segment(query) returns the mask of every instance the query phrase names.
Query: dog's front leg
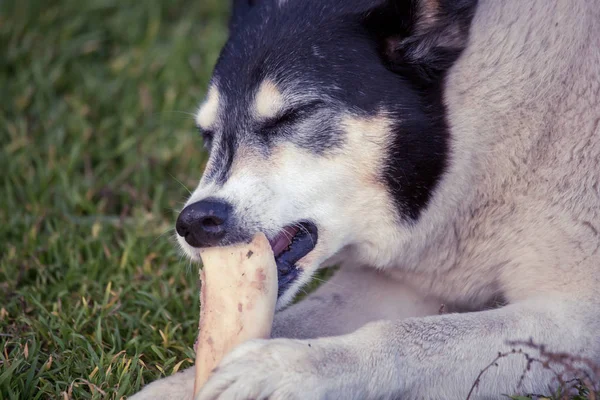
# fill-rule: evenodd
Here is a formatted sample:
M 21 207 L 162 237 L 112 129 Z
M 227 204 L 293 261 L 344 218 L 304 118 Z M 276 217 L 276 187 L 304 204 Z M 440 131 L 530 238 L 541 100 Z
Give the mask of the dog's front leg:
M 304 300 L 275 315 L 273 330 L 273 337 L 304 339 L 329 336 L 336 336 L 350 333 L 370 322 L 380 320 L 396 320 L 404 318 L 438 314 L 441 306 L 441 300 L 431 297 L 426 297 L 400 282 L 383 273 L 372 268 L 342 267 L 332 278 Z
M 501 352 L 511 350 L 506 341 L 532 339 L 548 349 L 579 353 L 585 349 L 590 354 L 598 356 L 599 344 L 592 328 L 585 324 L 586 318 L 593 315 L 593 309 L 586 317 L 579 304 L 568 307 L 558 302 L 553 304 L 545 299 L 507 306 L 500 309 L 473 313 L 449 314 L 390 322 L 378 322 L 370 324 L 353 333 L 341 336 L 308 340 L 281 339 L 253 341 L 239 347 L 227 356 L 201 393 L 201 400 L 228 399 L 424 399 L 465 399 L 479 373 Z M 520 377 L 525 372 L 526 360 L 520 354 L 498 360 L 498 366 L 482 377 L 476 390 L 471 398 L 499 398 L 503 394 L 512 394 L 518 392 L 546 393 L 554 374 L 535 363 L 519 385 Z
M 342 268 L 332 278 L 304 300 L 275 315 L 273 336 L 300 339 L 340 335 L 352 332 L 369 322 L 377 320 L 392 320 L 438 313 L 440 302 L 432 298 L 426 298 L 389 277 L 370 268 Z M 149 384 L 132 399 L 136 400 L 181 399 L 191 399 L 193 389 L 194 367 Z

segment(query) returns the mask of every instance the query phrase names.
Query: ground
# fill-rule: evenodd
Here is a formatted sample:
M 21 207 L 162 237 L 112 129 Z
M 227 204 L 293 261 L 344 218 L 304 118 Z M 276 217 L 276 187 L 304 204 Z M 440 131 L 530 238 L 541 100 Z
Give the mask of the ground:
M 0 0 L 0 258 L 0 399 L 119 399 L 138 390 L 144 384 L 192 365 L 199 306 L 197 266 L 184 259 L 173 243 L 173 225 L 188 190 L 196 185 L 206 159 L 191 115 L 203 97 L 211 69 L 226 38 L 226 0 L 183 1 L 51 0 Z
M 192 365 L 199 306 L 197 268 L 180 256 L 173 242 L 173 224 L 188 190 L 196 185 L 206 158 L 191 116 L 203 96 L 212 67 L 225 38 L 226 2 L 221 0 L 173 1 L 61 0 L 0 1 L 0 172 L 0 399 L 75 398 L 119 398 L 140 388 L 142 384 Z

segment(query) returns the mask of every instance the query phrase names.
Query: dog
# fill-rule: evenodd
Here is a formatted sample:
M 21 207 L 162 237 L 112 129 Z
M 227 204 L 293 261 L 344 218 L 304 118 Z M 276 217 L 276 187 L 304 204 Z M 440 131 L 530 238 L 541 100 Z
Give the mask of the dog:
M 484 375 L 479 373 L 501 353 L 520 347 L 514 343 L 532 340 L 546 351 L 562 352 L 600 362 L 600 55 L 600 0 L 234 0 L 228 39 L 217 62 L 207 94 L 195 117 L 210 155 L 205 172 L 175 223 L 180 246 L 192 260 L 199 260 L 199 248 L 242 242 L 261 230 L 271 241 L 278 267 L 279 292 L 272 339 L 249 341 L 225 356 L 197 399 L 495 399 L 504 394 L 548 393 L 559 385 L 551 368 L 518 355 L 501 358 Z M 134 399 L 191 399 L 194 375 L 191 369 L 148 385 Z M 339 265 L 336 275 L 301 302 L 289 306 L 296 295 L 321 267 Z M 542 350 L 526 349 L 534 359 Z

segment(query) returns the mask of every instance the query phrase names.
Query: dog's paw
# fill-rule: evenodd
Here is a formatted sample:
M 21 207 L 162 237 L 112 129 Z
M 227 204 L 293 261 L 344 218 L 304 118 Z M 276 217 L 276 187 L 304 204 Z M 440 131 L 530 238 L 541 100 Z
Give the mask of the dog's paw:
M 146 386 L 139 392 L 129 398 L 129 400 L 193 400 L 193 393 L 195 373 L 195 368 L 192 367 L 166 378 L 160 379 L 151 383 Z
M 224 358 L 200 393 L 198 400 L 249 400 L 268 399 L 273 400 L 316 399 L 350 399 L 345 393 L 353 389 L 344 384 L 352 374 L 347 369 L 351 368 L 352 362 L 349 351 L 331 341 L 275 339 L 273 340 L 255 340 L 241 345 Z

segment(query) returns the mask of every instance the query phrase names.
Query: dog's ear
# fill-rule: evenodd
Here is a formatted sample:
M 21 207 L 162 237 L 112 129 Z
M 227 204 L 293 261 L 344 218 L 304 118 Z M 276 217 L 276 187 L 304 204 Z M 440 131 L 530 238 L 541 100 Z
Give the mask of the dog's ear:
M 231 0 L 231 12 L 229 22 L 229 30 L 232 31 L 239 25 L 251 8 L 255 6 L 255 5 L 262 0 Z
M 369 33 L 373 35 L 378 42 L 380 54 L 390 69 L 398 72 L 414 74 L 424 83 L 437 82 L 453 64 L 467 45 L 470 27 L 478 0 L 383 0 L 376 6 L 365 13 L 363 22 Z

